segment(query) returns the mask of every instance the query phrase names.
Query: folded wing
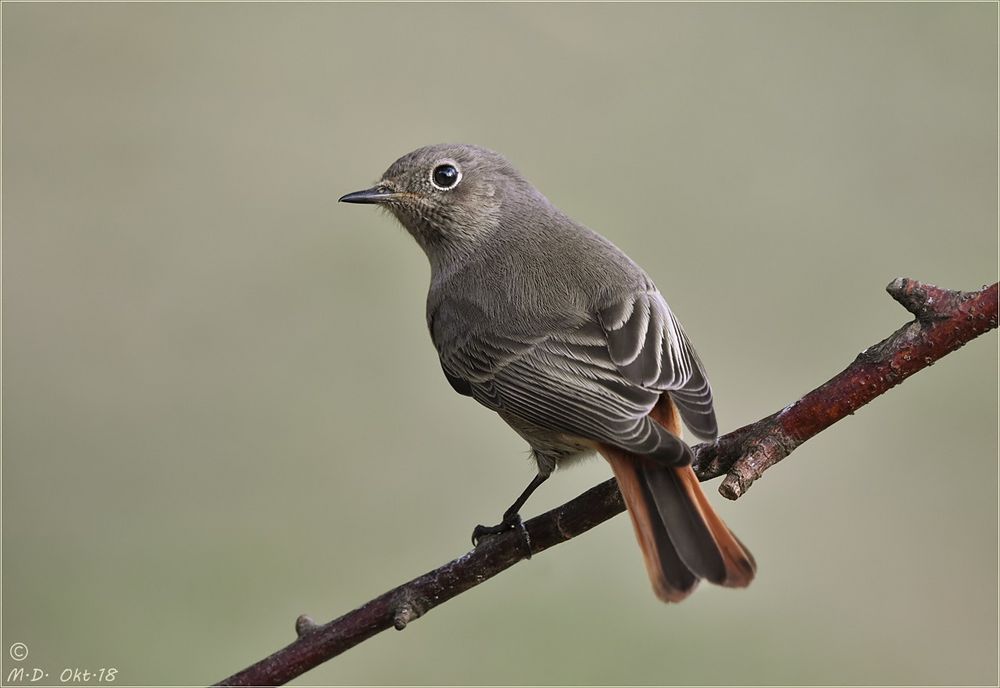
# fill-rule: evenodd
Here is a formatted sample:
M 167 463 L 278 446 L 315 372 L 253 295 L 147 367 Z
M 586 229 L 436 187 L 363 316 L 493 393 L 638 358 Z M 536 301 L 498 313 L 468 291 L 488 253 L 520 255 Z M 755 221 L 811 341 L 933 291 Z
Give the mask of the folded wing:
M 609 355 L 623 376 L 630 381 L 645 388 L 669 393 L 679 410 L 683 421 L 695 435 L 703 439 L 714 439 L 718 433 L 711 389 L 703 366 L 686 334 L 658 291 L 652 290 L 635 293 L 600 310 L 597 317 L 606 334 Z
M 681 440 L 647 418 L 663 393 L 669 393 L 692 432 L 701 437 L 713 437 L 717 431 L 710 390 L 704 370 L 687 338 L 658 291 L 638 292 L 598 310 L 588 317 L 533 335 L 502 333 L 482 313 L 467 305 L 448 304 L 431 321 L 432 334 L 441 356 L 442 367 L 454 387 L 492 409 L 517 416 L 541 428 L 608 443 L 639 454 L 652 455 L 678 465 L 690 462 L 690 451 Z

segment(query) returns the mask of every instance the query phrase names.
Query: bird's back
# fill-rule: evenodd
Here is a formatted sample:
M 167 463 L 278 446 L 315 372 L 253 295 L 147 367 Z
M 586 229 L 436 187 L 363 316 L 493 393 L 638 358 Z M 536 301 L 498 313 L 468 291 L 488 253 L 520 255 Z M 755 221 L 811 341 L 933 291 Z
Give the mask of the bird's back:
M 474 255 L 446 272 L 433 275 L 428 300 L 428 322 L 444 309 L 452 319 L 467 320 L 461 323 L 470 328 L 490 327 L 527 336 L 580 325 L 592 319 L 599 308 L 625 295 L 655 288 L 645 272 L 607 239 L 567 217 L 546 201 L 543 212 L 519 213 L 515 207 L 506 213 L 499 227 Z

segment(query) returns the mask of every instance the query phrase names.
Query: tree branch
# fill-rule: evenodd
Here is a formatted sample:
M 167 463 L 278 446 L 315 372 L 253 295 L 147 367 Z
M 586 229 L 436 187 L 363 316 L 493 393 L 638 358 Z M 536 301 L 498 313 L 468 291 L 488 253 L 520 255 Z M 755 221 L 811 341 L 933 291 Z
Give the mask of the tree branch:
M 848 368 L 798 401 L 763 419 L 695 448 L 696 466 L 700 479 L 705 480 L 729 472 L 719 489 L 726 498 L 738 499 L 763 472 L 784 458 L 802 443 L 863 406 L 912 375 L 981 334 L 997 327 L 997 283 L 973 293 L 952 291 L 900 277 L 887 286 L 888 293 L 916 317 L 883 341 L 863 351 Z
M 973 293 L 951 291 L 907 279 L 896 279 L 886 290 L 916 317 L 886 339 L 862 352 L 846 370 L 784 409 L 705 444 L 694 446 L 696 471 L 702 481 L 729 472 L 719 491 L 731 500 L 740 497 L 763 472 L 787 456 L 799 445 L 918 371 L 984 333 L 997 327 L 997 283 Z M 296 621 L 297 640 L 216 685 L 281 685 L 390 627 L 400 630 L 433 608 L 492 577 L 520 561 L 581 534 L 625 510 L 613 478 L 593 488 L 565 504 L 526 522 L 523 530 L 509 531 L 487 539 L 473 550 L 443 566 L 399 586 L 329 623 L 318 625 L 305 615 Z

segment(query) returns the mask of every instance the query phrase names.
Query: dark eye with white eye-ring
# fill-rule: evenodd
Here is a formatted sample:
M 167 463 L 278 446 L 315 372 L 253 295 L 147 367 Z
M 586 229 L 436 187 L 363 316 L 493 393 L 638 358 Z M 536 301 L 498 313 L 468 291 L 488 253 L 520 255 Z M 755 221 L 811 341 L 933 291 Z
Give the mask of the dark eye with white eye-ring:
M 437 188 L 443 190 L 448 190 L 456 186 L 461 178 L 461 172 L 455 164 L 451 163 L 443 163 L 434 167 L 431 173 L 431 182 Z

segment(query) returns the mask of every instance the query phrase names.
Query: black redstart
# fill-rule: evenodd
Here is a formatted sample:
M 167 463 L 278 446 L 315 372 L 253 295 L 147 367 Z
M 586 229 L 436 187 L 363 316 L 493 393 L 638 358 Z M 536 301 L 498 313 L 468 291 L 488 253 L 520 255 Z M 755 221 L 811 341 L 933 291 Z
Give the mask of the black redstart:
M 612 243 L 559 211 L 498 153 L 474 146 L 442 144 L 417 149 L 393 163 L 374 187 L 340 197 L 342 202 L 378 204 L 388 209 L 420 244 L 431 264 L 431 282 L 427 302 L 427 321 L 444 373 L 453 388 L 498 413 L 531 447 L 539 473 L 495 527 L 477 527 L 474 539 L 518 525 L 518 512 L 532 491 L 556 469 L 596 449 L 609 461 L 629 511 L 655 593 L 664 601 L 679 601 L 691 593 L 701 579 L 733 588 L 749 585 L 756 569 L 753 557 L 713 511 L 691 467 L 692 451 L 681 438 L 681 420 L 700 439 L 718 436 L 712 394 L 704 368 L 688 338 L 648 275 Z

